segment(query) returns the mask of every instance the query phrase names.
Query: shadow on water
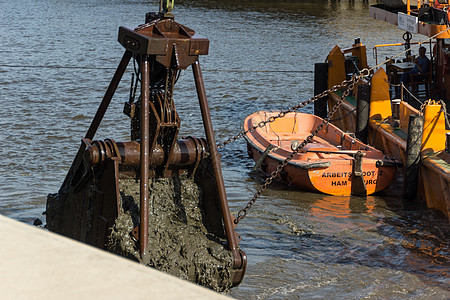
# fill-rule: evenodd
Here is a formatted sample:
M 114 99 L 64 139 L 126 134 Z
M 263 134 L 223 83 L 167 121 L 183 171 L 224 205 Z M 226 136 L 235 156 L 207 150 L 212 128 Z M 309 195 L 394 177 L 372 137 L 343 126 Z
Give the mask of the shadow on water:
M 277 257 L 286 260 L 309 261 L 314 265 L 325 264 L 335 270 L 335 265 L 362 266 L 375 270 L 380 268 L 408 273 L 417 277 L 421 282 L 450 291 L 450 283 L 448 277 L 450 266 L 448 259 L 450 252 L 450 225 L 442 213 L 426 208 L 422 202 L 405 203 L 398 193 L 398 179 L 389 190 L 381 192 L 374 196 L 362 197 L 337 197 L 300 191 L 275 181 L 264 193 L 265 197 L 272 199 L 284 199 L 286 205 L 299 212 L 299 216 L 278 214 L 276 208 L 268 208 L 267 203 L 263 203 L 265 211 L 256 213 L 269 215 L 268 220 L 277 225 L 270 228 L 274 234 L 258 236 L 260 249 L 266 252 L 276 252 Z M 250 171 L 249 176 L 259 184 L 263 183 L 265 176 L 258 172 Z
M 448 259 L 450 255 L 450 225 L 442 213 L 429 209 L 420 201 L 409 203 L 401 200 L 402 180 L 399 176 L 393 181 L 388 189 L 367 197 L 338 197 L 302 191 L 275 181 L 261 196 L 249 212 L 248 219 L 242 222 L 243 241 L 241 246 L 246 249 L 252 263 L 257 264 L 253 269 L 276 268 L 271 258 L 268 266 L 266 260 L 270 257 L 282 263 L 289 261 L 300 268 L 305 268 L 309 265 L 315 268 L 324 265 L 336 274 L 342 274 L 342 269 L 364 267 L 361 276 L 384 277 L 370 274 L 380 269 L 409 274 L 421 282 L 450 292 L 450 283 L 448 277 L 450 266 Z M 245 205 L 264 182 L 265 177 L 261 172 L 253 171 L 254 161 L 247 156 L 245 142 L 241 141 L 226 146 L 226 150 L 221 150 L 224 168 L 247 172 L 248 197 L 239 208 Z M 399 278 L 392 278 L 392 285 Z M 271 273 L 264 270 L 264 274 Z M 400 280 L 406 280 L 404 276 Z

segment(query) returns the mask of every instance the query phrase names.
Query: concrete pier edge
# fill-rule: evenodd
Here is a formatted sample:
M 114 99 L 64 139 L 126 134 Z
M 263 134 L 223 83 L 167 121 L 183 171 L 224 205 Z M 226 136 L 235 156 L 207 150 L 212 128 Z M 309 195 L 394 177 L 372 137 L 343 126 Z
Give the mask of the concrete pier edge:
M 30 225 L 16 221 L 0 215 L 0 234 L 1 238 L 0 257 L 0 281 L 1 299 L 62 299 L 67 300 L 78 299 L 231 299 L 226 296 L 205 288 L 142 265 L 127 259 Z

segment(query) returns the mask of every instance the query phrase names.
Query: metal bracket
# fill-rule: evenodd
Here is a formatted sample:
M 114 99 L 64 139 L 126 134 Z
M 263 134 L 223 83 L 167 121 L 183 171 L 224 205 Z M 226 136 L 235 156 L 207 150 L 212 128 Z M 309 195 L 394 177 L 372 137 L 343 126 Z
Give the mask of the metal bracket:
M 130 235 L 136 239 L 136 241 L 139 241 L 140 228 L 139 227 L 141 225 L 136 226 L 130 233 Z
M 363 176 L 362 165 L 362 158 L 365 154 L 360 151 L 359 151 L 353 155 L 353 161 L 352 182 L 352 195 L 359 196 L 365 196 L 367 195 L 367 191 L 364 178 Z
M 270 153 L 271 152 L 278 147 L 275 146 L 271 144 L 269 144 L 269 145 L 265 150 L 261 156 L 258 160 L 253 168 L 254 171 L 260 169 L 262 164 L 265 159 Z

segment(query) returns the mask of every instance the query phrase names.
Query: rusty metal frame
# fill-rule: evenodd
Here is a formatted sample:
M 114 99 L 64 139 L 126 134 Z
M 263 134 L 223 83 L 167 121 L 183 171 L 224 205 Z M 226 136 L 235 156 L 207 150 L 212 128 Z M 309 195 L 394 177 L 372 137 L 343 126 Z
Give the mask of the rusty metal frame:
M 112 140 L 91 142 L 95 135 L 132 56 L 139 60 L 141 80 L 141 95 L 139 120 L 140 124 L 139 164 L 140 168 L 140 225 L 133 232 L 138 233 L 139 247 L 141 258 L 147 254 L 149 217 L 149 185 L 151 160 L 154 150 L 158 159 L 162 157 L 162 166 L 157 167 L 155 176 L 167 176 L 172 173 L 168 169 L 171 162 L 183 164 L 182 155 L 194 153 L 193 165 L 188 167 L 190 175 L 193 174 L 206 154 L 206 146 L 204 141 L 194 138 L 184 146 L 191 148 L 184 152 L 177 142 L 180 121 L 174 105 L 172 88 L 175 83 L 176 71 L 192 66 L 200 108 L 218 194 L 220 210 L 227 242 L 233 257 L 233 285 L 239 284 L 244 276 L 247 260 L 246 255 L 238 246 L 241 237 L 234 231 L 236 225 L 229 209 L 221 168 L 220 158 L 216 144 L 206 93 L 198 57 L 208 53 L 209 40 L 196 36 L 194 31 L 169 19 L 157 19 L 134 30 L 123 27 L 119 28 L 119 41 L 126 49 L 78 151 L 59 192 L 66 195 L 70 187 L 77 183 L 77 174 L 81 174 L 81 180 L 90 175 L 83 163 L 89 162 L 91 168 L 96 160 L 105 162 L 100 168 L 113 169 L 115 181 L 119 178 L 119 165 L 125 157 L 121 157 L 116 143 Z M 167 69 L 164 103 L 160 103 L 161 99 L 153 99 L 151 83 L 152 78 L 151 69 L 155 61 Z M 95 209 L 106 213 L 108 217 L 119 209 L 117 202 L 105 211 L 103 205 L 103 195 L 101 191 L 97 197 L 101 200 Z M 95 232 L 105 232 L 108 220 L 105 216 L 102 228 L 100 219 L 95 221 Z M 79 238 L 85 239 L 81 232 L 85 224 L 80 221 L 77 229 Z M 115 183 L 114 192 L 118 200 L 118 182 Z M 165 133 L 173 134 L 170 138 L 158 136 Z M 158 145 L 159 139 L 164 139 L 165 145 Z M 96 240 L 97 247 L 105 241 Z M 88 148 L 95 144 L 97 150 Z M 112 177 L 108 176 L 109 183 Z
M 140 109 L 141 113 L 140 124 L 141 135 L 140 148 L 140 223 L 139 236 L 140 252 L 142 257 L 147 253 L 148 235 L 148 226 L 149 222 L 148 217 L 149 177 L 150 145 L 149 118 L 150 105 L 149 102 L 149 86 L 150 74 L 149 65 L 150 67 L 149 58 L 147 55 L 141 55 L 141 94 L 142 100 Z
M 199 102 L 202 115 L 204 128 L 208 144 L 213 165 L 213 168 L 216 179 L 217 189 L 219 193 L 219 197 L 221 210 L 228 243 L 233 256 L 234 268 L 242 268 L 244 263 L 244 259 L 238 248 L 237 241 L 233 226 L 233 221 L 229 209 L 227 199 L 220 163 L 220 156 L 219 156 L 215 139 L 209 107 L 207 100 L 205 88 L 199 61 L 197 60 L 192 66 Z
M 127 67 L 132 56 L 132 54 L 130 51 L 126 50 L 107 89 L 100 105 L 97 111 L 85 136 L 85 140 L 86 139 L 92 140 L 95 135 L 116 90 Z M 85 152 L 85 144 L 82 142 L 73 162 L 59 192 L 63 192 L 67 187 L 70 183 L 69 181 L 80 165 L 82 161 L 84 150 Z

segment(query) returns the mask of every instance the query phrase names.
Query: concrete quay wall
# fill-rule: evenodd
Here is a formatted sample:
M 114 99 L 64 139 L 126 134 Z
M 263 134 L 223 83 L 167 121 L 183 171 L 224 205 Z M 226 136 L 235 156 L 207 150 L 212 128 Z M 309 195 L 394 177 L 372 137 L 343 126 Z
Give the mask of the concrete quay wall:
M 1 299 L 62 299 L 66 300 L 75 299 L 220 299 L 231 299 L 226 296 L 137 263 L 107 252 L 33 226 L 16 221 L 0 215 L 0 287 Z

